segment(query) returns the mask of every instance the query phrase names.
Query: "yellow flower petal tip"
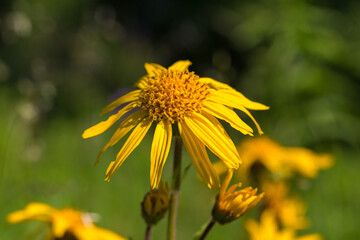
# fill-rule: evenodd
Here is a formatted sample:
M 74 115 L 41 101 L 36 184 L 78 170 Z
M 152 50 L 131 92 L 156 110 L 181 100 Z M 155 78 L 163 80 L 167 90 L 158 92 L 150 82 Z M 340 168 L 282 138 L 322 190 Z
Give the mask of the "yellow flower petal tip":
M 235 109 L 245 112 L 255 124 L 259 132 L 262 133 L 259 125 L 248 110 L 262 110 L 269 108 L 264 105 L 250 100 L 226 84 L 207 78 L 201 78 L 193 72 L 187 70 L 192 63 L 188 60 L 179 60 L 167 68 L 155 63 L 145 63 L 146 74 L 135 85 L 139 88 L 117 99 L 104 108 L 101 113 L 108 113 L 124 103 L 128 104 L 106 120 L 95 125 L 84 132 L 82 138 L 89 138 L 100 134 L 108 129 L 124 115 L 138 106 L 134 115 L 125 119 L 120 125 L 108 143 L 100 151 L 97 161 L 105 150 L 119 142 L 127 133 L 132 132 L 118 153 L 116 159 L 108 169 L 106 173 L 106 180 L 108 180 L 143 139 L 153 122 L 157 125 L 151 149 L 151 159 L 150 180 L 152 188 L 157 188 L 161 178 L 162 170 L 167 158 L 171 143 L 173 124 L 177 124 L 183 142 L 202 180 L 211 188 L 219 186 L 219 177 L 207 155 L 206 148 L 210 150 L 222 160 L 227 167 L 237 169 L 242 162 L 234 144 L 218 120 L 223 120 L 228 123 L 234 128 L 244 134 L 253 136 L 253 130 L 236 114 Z

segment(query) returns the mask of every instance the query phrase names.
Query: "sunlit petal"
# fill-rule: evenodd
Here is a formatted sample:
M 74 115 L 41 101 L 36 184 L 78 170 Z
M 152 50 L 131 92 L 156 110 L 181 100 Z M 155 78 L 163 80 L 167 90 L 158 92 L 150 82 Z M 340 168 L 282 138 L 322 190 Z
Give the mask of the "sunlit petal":
M 130 111 L 138 105 L 134 102 L 132 102 L 125 107 L 121 109 L 115 114 L 111 116 L 106 120 L 99 123 L 85 130 L 82 136 L 84 139 L 92 137 L 100 134 L 104 132 L 108 129 L 125 114 Z
M 172 128 L 171 124 L 167 121 L 162 121 L 157 124 L 154 135 L 152 145 L 151 152 L 151 156 L 150 179 L 150 185 L 152 189 L 157 188 L 161 178 L 162 171 L 168 155 L 170 149 L 172 137 Z
M 106 106 L 102 111 L 100 114 L 101 115 L 105 114 L 111 111 L 122 104 L 129 102 L 131 102 L 135 101 L 139 98 L 139 94 L 141 90 L 134 90 L 120 97 Z
M 115 132 L 109 141 L 101 150 L 98 155 L 95 165 L 99 162 L 101 156 L 108 148 L 113 146 L 118 142 L 132 129 L 144 118 L 146 114 L 145 112 L 140 110 L 140 111 L 135 112 L 133 113 L 129 116 L 120 124 Z
M 229 123 L 232 127 L 244 134 L 246 135 L 247 134 L 252 136 L 252 132 L 253 132 L 252 128 L 247 125 L 246 123 L 242 121 L 234 111 L 223 105 L 214 102 L 206 101 L 204 104 L 204 109 L 202 110 L 220 119 L 224 120 Z
M 183 140 L 185 146 L 196 169 L 203 181 L 208 184 L 208 187 L 211 188 L 218 187 L 220 184 L 219 176 L 210 161 L 204 145 L 191 131 L 185 123 L 179 123 L 178 126 L 180 134 Z
M 191 118 L 187 117 L 183 118 L 185 122 L 189 128 L 199 139 L 202 142 L 215 154 L 230 168 L 234 168 L 237 169 L 241 161 L 234 145 L 234 144 L 227 139 L 222 132 L 220 132 L 216 126 L 210 121 L 208 119 L 197 113 L 193 113 L 193 115 Z
M 148 76 L 160 75 L 162 73 L 167 71 L 167 69 L 160 65 L 155 63 L 145 63 L 145 68 L 147 72 L 150 75 Z
M 169 70 L 186 71 L 191 64 L 192 64 L 191 61 L 187 60 L 182 60 L 178 61 L 173 64 L 168 68 Z
M 117 154 L 115 162 L 110 164 L 107 170 L 106 174 L 106 178 L 105 180 L 109 181 L 111 177 L 114 173 L 121 165 L 125 159 L 129 156 L 132 151 L 137 147 L 144 137 L 149 129 L 153 121 L 153 119 L 149 117 L 144 119 L 134 128 L 134 129 L 126 141 L 121 149 Z

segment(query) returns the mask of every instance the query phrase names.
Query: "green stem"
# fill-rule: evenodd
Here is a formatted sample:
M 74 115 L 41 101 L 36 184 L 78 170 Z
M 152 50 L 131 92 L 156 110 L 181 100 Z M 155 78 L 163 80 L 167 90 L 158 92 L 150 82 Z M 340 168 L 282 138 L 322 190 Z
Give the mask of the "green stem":
M 152 231 L 151 225 L 147 225 L 147 226 L 145 234 L 145 240 L 150 240 L 151 238 L 151 229 Z
M 204 231 L 201 235 L 199 239 L 200 240 L 204 240 L 207 235 L 212 228 L 215 224 L 216 222 L 212 219 L 211 219 L 208 224 L 204 230 Z
M 170 240 L 175 240 L 176 238 L 176 223 L 178 212 L 179 197 L 180 193 L 181 177 L 181 170 L 182 148 L 182 144 L 183 146 L 182 140 L 180 136 L 176 136 L 175 139 L 174 161 L 173 170 L 172 191 L 169 209 L 168 226 L 167 239 Z

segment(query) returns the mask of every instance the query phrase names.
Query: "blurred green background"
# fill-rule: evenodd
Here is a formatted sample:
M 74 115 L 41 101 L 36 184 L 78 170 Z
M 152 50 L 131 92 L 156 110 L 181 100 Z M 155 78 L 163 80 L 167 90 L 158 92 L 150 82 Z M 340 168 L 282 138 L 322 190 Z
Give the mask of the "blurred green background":
M 158 0 L 152 1 L 18 0 L 0 1 L 0 224 L 0 239 L 23 239 L 36 228 L 36 224 L 7 225 L 5 218 L 9 212 L 23 208 L 28 202 L 41 201 L 59 208 L 68 205 L 101 215 L 98 225 L 113 230 L 126 237 L 142 240 L 145 227 L 140 215 L 140 203 L 149 186 L 149 169 L 151 133 L 125 162 L 109 183 L 103 181 L 108 163 L 113 160 L 119 145 L 107 151 L 97 167 L 93 166 L 98 152 L 110 137 L 112 130 L 88 141 L 80 138 L 83 130 L 103 119 L 97 115 L 107 103 L 129 89 L 145 73 L 144 62 L 154 62 L 167 66 L 180 59 L 190 59 L 193 63 L 191 69 L 201 76 L 207 76 L 230 84 L 251 99 L 271 106 L 270 111 L 252 112 L 267 135 L 285 145 L 307 147 L 316 151 L 333 153 L 337 162 L 332 169 L 321 172 L 317 180 L 299 180 L 299 193 L 309 206 L 307 215 L 313 222 L 309 229 L 300 233 L 320 232 L 326 239 L 360 240 L 359 226 L 360 221 L 359 154 L 360 132 L 360 44 L 360 2 L 356 0 L 307 0 L 201 1 L 174 1 Z M 189 239 L 209 218 L 215 192 L 210 190 L 199 180 L 192 165 L 182 186 L 178 231 L 180 239 Z M 207 239 L 246 239 L 241 219 L 225 226 L 216 226 Z M 153 239 L 164 239 L 167 222 L 163 220 L 153 231 Z M 169 157 L 162 179 L 169 180 L 172 165 Z M 236 143 L 244 137 L 228 128 Z M 183 166 L 189 165 L 190 161 L 186 152 Z

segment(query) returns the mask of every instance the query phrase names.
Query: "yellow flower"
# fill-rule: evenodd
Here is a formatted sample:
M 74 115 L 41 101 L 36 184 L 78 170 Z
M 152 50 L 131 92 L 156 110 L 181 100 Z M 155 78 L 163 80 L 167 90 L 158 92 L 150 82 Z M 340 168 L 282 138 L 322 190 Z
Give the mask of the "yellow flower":
M 145 196 L 143 202 L 141 203 L 142 211 L 142 215 L 144 219 L 148 225 L 153 225 L 163 218 L 169 206 L 170 198 L 169 188 L 167 184 L 164 186 L 163 182 L 160 182 L 160 187 L 157 189 L 153 189 L 148 192 Z
M 282 182 L 275 183 L 265 182 L 263 185 L 263 189 L 266 194 L 264 201 L 266 207 L 274 212 L 281 223 L 285 227 L 295 229 L 303 229 L 307 228 L 309 224 L 309 220 L 304 216 L 307 210 L 305 204 L 299 199 L 295 197 L 288 197 L 288 187 Z
M 276 179 L 282 179 L 291 177 L 294 173 L 298 173 L 307 178 L 315 178 L 320 170 L 330 168 L 335 163 L 330 154 L 317 154 L 310 150 L 305 148 L 295 147 L 285 147 L 266 137 L 257 137 L 244 140 L 237 148 L 239 153 L 240 153 L 244 163 L 239 168 L 239 174 L 244 180 L 249 179 L 250 174 L 253 167 L 260 165 L 269 171 Z M 226 172 L 225 168 L 221 162 L 218 162 L 214 165 L 219 173 Z
M 30 220 L 45 222 L 50 224 L 51 226 L 46 239 L 51 240 L 59 239 L 90 240 L 124 240 L 124 238 L 111 231 L 95 226 L 92 218 L 89 214 L 74 210 L 70 208 L 56 209 L 46 204 L 34 202 L 27 205 L 25 209 L 10 213 L 7 217 L 7 221 L 10 223 L 17 223 Z
M 296 232 L 292 229 L 285 228 L 280 231 L 276 219 L 276 215 L 271 210 L 267 210 L 262 213 L 259 223 L 251 219 L 247 221 L 245 227 L 248 232 L 250 236 L 250 240 L 323 240 L 322 236 L 319 234 L 310 234 L 300 237 L 296 237 Z
M 226 191 L 227 188 L 231 180 L 233 174 L 233 170 L 229 169 L 227 175 L 224 180 L 222 185 L 213 210 L 213 219 L 222 224 L 230 222 L 240 217 L 248 211 L 255 207 L 263 197 L 264 193 L 259 194 L 261 195 L 255 195 L 258 189 L 253 189 L 252 187 L 248 187 L 240 190 L 235 190 L 239 187 L 241 187 L 241 183 L 236 184 L 232 186 Z
M 157 187 L 161 178 L 162 170 L 170 148 L 173 131 L 173 127 L 177 127 L 192 161 L 204 182 L 210 187 L 219 186 L 219 178 L 208 157 L 205 146 L 209 149 L 223 161 L 227 167 L 237 169 L 241 161 L 235 146 L 220 123 L 216 118 L 226 121 L 234 128 L 244 134 L 252 135 L 253 129 L 242 121 L 232 109 L 239 109 L 249 116 L 254 122 L 260 134 L 262 132 L 258 124 L 248 110 L 264 110 L 269 108 L 259 103 L 251 101 L 231 87 L 210 78 L 201 78 L 193 72 L 188 71 L 191 61 L 177 61 L 167 69 L 155 63 L 146 63 L 145 68 L 147 72 L 136 84 L 137 89 L 119 98 L 104 108 L 101 114 L 108 113 L 120 105 L 126 103 L 128 104 L 104 121 L 99 123 L 85 131 L 81 137 L 88 138 L 101 134 L 109 128 L 125 114 L 133 109 L 137 110 L 121 123 L 108 143 L 101 149 L 97 161 L 98 162 L 101 155 L 107 148 L 114 145 L 129 132 L 134 129 L 116 156 L 116 160 L 110 163 L 106 172 L 106 180 L 110 179 L 114 173 L 145 136 L 151 125 L 155 122 L 156 126 L 151 151 L 150 185 L 152 189 Z

